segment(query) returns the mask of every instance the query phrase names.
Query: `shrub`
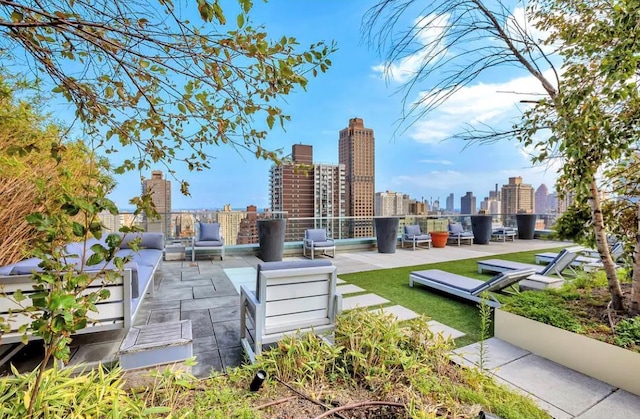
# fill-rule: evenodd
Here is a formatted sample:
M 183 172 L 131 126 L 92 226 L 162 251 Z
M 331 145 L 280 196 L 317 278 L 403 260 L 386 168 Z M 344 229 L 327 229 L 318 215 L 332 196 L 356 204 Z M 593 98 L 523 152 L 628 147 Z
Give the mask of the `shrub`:
M 584 331 L 577 317 L 569 310 L 565 306 L 565 300 L 562 296 L 549 291 L 528 291 L 509 298 L 506 304 L 501 307 L 505 310 L 512 313 L 566 330 L 579 333 Z
M 640 345 L 640 316 L 636 316 L 635 318 L 630 318 L 620 321 L 615 327 L 615 341 L 616 345 L 627 348 L 636 345 Z

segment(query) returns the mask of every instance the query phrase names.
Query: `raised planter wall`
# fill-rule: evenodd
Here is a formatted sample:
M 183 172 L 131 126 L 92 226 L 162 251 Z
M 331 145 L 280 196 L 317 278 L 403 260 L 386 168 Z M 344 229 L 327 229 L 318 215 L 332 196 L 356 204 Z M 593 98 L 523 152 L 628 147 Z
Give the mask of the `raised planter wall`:
M 495 309 L 494 336 L 533 353 L 621 389 L 640 396 L 640 354 L 606 343 L 498 309 Z

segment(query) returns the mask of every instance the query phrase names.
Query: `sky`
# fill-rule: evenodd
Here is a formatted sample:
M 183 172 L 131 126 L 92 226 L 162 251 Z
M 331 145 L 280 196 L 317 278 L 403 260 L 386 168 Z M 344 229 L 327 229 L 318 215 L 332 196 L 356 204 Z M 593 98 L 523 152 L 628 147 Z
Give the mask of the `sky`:
M 525 105 L 519 102 L 527 97 L 506 92 L 531 92 L 541 90 L 531 76 L 515 68 L 499 68 L 459 91 L 446 103 L 411 126 L 397 125 L 403 113 L 400 87 L 410 73 L 416 60 L 406 59 L 392 64 L 395 71 L 387 78 L 380 70 L 384 63 L 377 50 L 366 43 L 361 28 L 363 14 L 376 2 L 371 0 L 272 0 L 266 3 L 256 0 L 252 14 L 254 24 L 263 24 L 273 40 L 285 35 L 296 37 L 302 47 L 321 40 L 337 43 L 338 51 L 330 57 L 333 64 L 328 72 L 310 80 L 306 91 L 299 90 L 288 96 L 282 106 L 284 113 L 292 116 L 284 131 L 277 127 L 270 133 L 265 145 L 271 148 L 281 148 L 288 155 L 293 144 L 299 143 L 312 145 L 314 162 L 338 163 L 338 132 L 347 126 L 350 118 L 363 118 L 366 127 L 375 130 L 375 191 L 403 192 L 413 198 L 430 202 L 439 199 L 443 207 L 448 194 L 453 191 L 455 207 L 459 209 L 461 197 L 469 190 L 475 195 L 478 205 L 490 190 L 507 183 L 509 177 L 518 176 L 536 188 L 543 182 L 553 191 L 557 168 L 544 166 L 532 167 L 528 153 L 520 147 L 515 139 L 487 145 L 471 144 L 445 138 L 463 130 L 466 124 L 479 121 L 493 127 L 509 127 Z M 177 181 L 172 182 L 172 209 L 217 209 L 228 203 L 234 208 L 243 208 L 252 203 L 261 209 L 269 206 L 269 161 L 257 160 L 249 153 L 239 153 L 231 148 L 219 147 L 214 152 L 216 159 L 210 162 L 211 169 L 197 173 L 179 169 L 178 177 L 189 181 L 191 196 L 181 196 Z M 139 173 L 115 177 L 119 184 L 111 196 L 121 209 L 130 207 L 128 200 L 140 193 Z

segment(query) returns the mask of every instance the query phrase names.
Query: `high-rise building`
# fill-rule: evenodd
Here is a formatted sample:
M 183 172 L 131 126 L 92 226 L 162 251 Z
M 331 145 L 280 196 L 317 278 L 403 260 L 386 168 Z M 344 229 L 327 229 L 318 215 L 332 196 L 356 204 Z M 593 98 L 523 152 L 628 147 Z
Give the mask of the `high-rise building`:
M 245 212 L 243 211 L 232 210 L 230 204 L 225 204 L 222 211 L 217 212 L 217 219 L 220 225 L 220 230 L 224 239 L 225 245 L 233 245 L 237 244 L 237 239 L 240 228 L 240 223 L 245 217 Z
M 257 207 L 254 205 L 250 205 L 246 207 L 245 216 L 241 221 L 239 227 L 238 236 L 237 234 L 236 244 L 249 244 L 258 243 L 257 222 L 260 216 L 257 211 Z
M 375 216 L 384 216 L 405 215 L 404 208 L 404 197 L 402 193 L 398 192 L 387 191 L 385 192 L 379 192 L 375 194 L 374 204 L 375 210 Z
M 551 208 L 549 205 L 549 192 L 547 187 L 543 182 L 538 188 L 535 192 L 535 203 L 534 212 L 541 214 L 545 214 L 550 212 Z
M 474 196 L 472 192 L 467 192 L 466 195 L 461 197 L 461 214 L 468 215 L 472 215 L 477 213 L 476 201 L 476 197 Z
M 446 211 L 450 213 L 453 213 L 454 211 L 454 196 L 453 192 L 449 194 L 446 199 Z
M 353 220 L 349 224 L 349 236 L 354 237 L 373 237 L 373 231 L 374 202 L 375 182 L 375 140 L 373 130 L 364 126 L 363 118 L 350 118 L 348 127 L 339 132 L 339 162 L 345 166 L 346 194 L 346 217 L 367 217 L 363 220 Z
M 171 219 L 170 214 L 172 210 L 171 197 L 171 182 L 164 179 L 162 171 L 155 170 L 151 172 L 151 178 L 142 180 L 142 195 L 150 194 L 153 203 L 154 203 L 156 210 L 160 215 L 160 220 L 155 220 L 145 219 L 147 231 L 159 232 L 163 232 L 166 237 L 172 237 L 171 224 Z
M 107 233 L 115 232 L 119 231 L 120 225 L 120 216 L 111 214 L 108 210 L 104 210 L 98 213 L 98 217 L 101 223 L 104 227 Z
M 344 165 L 327 164 L 323 163 L 313 164 L 313 146 L 298 144 L 292 147 L 292 163 L 272 167 L 270 173 L 271 199 L 271 211 L 286 212 L 288 218 L 286 239 L 290 241 L 301 240 L 304 235 L 304 230 L 312 228 L 326 228 L 330 237 L 341 237 L 339 217 L 344 217 L 346 212 L 345 193 L 345 169 Z
M 522 177 L 510 177 L 508 184 L 502 186 L 501 193 L 501 210 L 502 214 L 507 215 L 515 214 L 520 212 L 533 213 L 534 209 L 534 188 L 529 184 L 522 184 Z
M 314 208 L 314 196 L 313 155 L 312 145 L 295 144 L 292 148 L 292 162 L 279 165 L 273 165 L 270 171 L 271 211 L 278 212 L 286 212 L 287 221 L 287 235 L 286 240 L 290 241 L 301 240 L 304 235 L 304 230 L 313 228 Z
M 316 163 L 313 165 L 314 187 L 314 202 L 315 228 L 325 228 L 329 237 L 338 238 L 342 237 L 347 233 L 339 231 L 344 224 L 340 221 L 345 217 L 346 212 L 345 191 L 345 168 L 343 164 L 334 164 Z
M 194 226 L 195 222 L 194 215 L 188 212 L 181 212 L 183 213 L 175 214 L 172 216 L 174 237 L 185 238 L 190 238 L 195 234 L 195 230 Z

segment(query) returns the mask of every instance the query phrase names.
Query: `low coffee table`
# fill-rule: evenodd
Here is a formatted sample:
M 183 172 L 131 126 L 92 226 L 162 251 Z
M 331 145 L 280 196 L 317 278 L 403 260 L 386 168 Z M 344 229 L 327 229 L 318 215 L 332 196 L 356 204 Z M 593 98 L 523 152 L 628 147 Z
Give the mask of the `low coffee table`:
M 164 261 L 181 261 L 185 259 L 186 248 L 184 243 L 180 242 L 170 243 L 165 246 L 164 255 Z

